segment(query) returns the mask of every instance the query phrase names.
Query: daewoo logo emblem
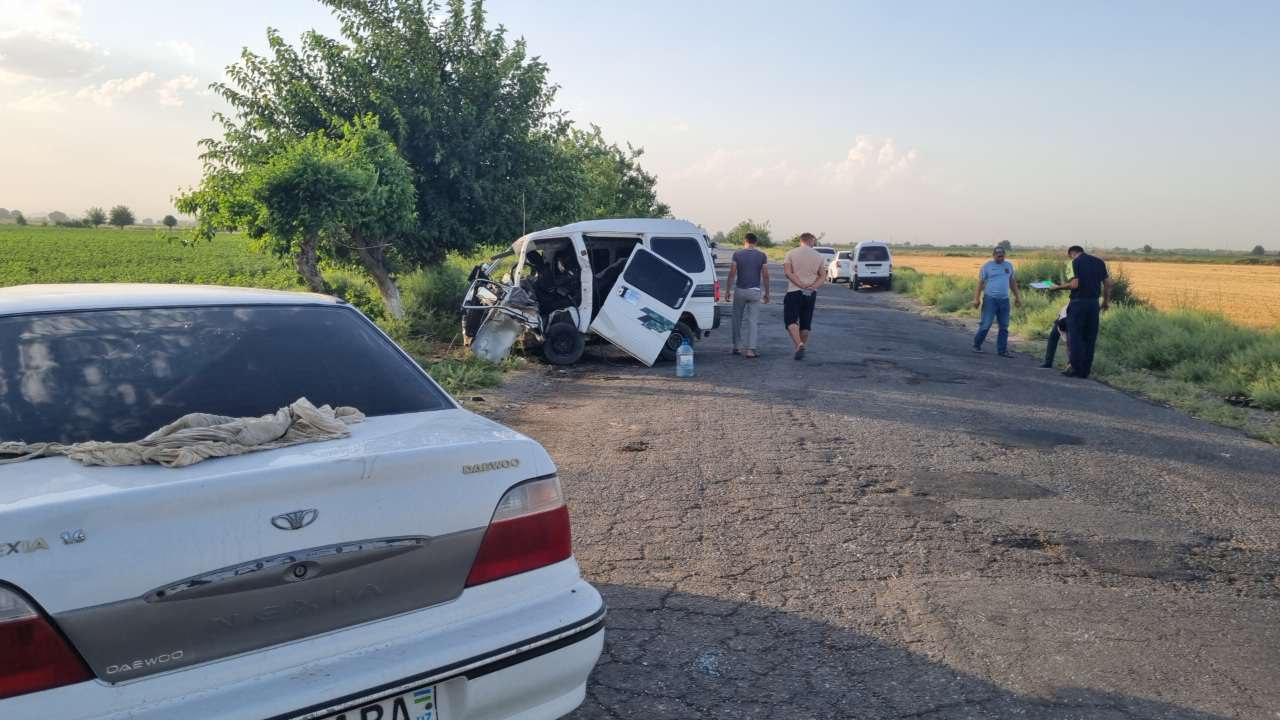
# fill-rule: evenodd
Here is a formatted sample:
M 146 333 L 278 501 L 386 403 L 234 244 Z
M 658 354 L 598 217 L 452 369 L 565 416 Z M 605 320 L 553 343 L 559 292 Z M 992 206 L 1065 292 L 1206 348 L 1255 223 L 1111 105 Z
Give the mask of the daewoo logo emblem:
M 318 510 L 314 509 L 308 509 L 304 510 L 299 510 L 277 515 L 271 518 L 271 524 L 275 527 L 282 530 L 299 530 L 313 523 L 318 518 Z
M 493 461 L 470 465 L 462 465 L 462 472 L 465 474 L 473 474 L 487 472 L 502 469 L 510 469 L 518 467 L 521 462 L 516 458 Z

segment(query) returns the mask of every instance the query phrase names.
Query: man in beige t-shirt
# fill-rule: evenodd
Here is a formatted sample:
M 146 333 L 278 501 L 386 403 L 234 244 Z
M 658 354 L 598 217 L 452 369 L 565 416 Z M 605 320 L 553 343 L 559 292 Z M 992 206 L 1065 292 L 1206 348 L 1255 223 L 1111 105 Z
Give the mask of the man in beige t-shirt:
M 784 298 L 784 322 L 795 346 L 795 360 L 803 359 L 816 303 L 816 290 L 826 282 L 827 258 L 813 248 L 817 238 L 807 231 L 800 236 L 800 245 L 786 254 L 784 262 L 784 271 L 788 281 L 788 291 Z

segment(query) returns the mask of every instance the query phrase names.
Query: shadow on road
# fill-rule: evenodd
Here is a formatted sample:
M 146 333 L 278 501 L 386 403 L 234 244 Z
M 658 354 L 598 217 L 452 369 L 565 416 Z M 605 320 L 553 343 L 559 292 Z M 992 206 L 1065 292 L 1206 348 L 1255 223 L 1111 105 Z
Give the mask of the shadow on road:
M 791 720 L 851 718 L 1006 718 L 1103 720 L 1124 718 L 1208 720 L 1222 716 L 1100 689 L 1047 685 L 1037 694 L 1017 693 L 902 647 L 791 613 L 747 603 L 641 587 L 607 585 L 600 588 L 610 606 L 605 652 L 593 675 L 585 705 L 569 717 L 576 720 L 621 719 L 774 718 Z

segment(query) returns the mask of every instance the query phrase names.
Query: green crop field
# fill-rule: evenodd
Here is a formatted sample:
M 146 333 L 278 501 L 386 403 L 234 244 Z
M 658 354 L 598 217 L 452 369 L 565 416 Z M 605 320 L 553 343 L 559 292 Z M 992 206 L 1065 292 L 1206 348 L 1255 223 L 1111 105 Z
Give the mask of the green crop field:
M 0 228 L 0 287 L 36 283 L 107 282 L 194 283 L 286 289 L 300 288 L 296 273 L 286 261 L 256 251 L 247 237 L 235 234 L 221 234 L 212 241 L 195 241 L 185 245 L 181 239 L 190 239 L 189 231 L 167 232 L 163 230 L 102 228 L 96 229 L 22 226 L 3 224 Z

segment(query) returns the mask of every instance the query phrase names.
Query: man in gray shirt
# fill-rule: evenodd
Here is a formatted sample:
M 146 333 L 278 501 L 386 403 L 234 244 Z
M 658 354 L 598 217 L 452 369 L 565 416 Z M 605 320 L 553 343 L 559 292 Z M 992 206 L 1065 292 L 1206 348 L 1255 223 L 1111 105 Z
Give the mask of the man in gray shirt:
M 746 323 L 745 358 L 758 358 L 757 347 L 759 304 L 769 302 L 769 280 L 767 266 L 768 259 L 765 253 L 757 249 L 758 237 L 753 233 L 747 233 L 744 238 L 744 248 L 733 254 L 727 282 L 726 301 L 732 301 L 733 309 L 732 334 L 734 354 L 740 354 L 744 319 Z

